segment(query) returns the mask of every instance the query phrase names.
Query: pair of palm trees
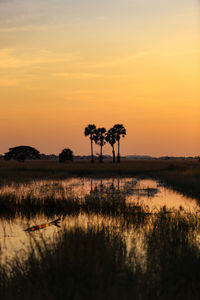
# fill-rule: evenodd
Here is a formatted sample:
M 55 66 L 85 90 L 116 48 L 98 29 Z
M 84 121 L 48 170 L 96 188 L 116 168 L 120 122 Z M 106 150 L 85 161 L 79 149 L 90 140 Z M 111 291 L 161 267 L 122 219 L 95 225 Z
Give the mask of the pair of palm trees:
M 92 124 L 89 124 L 85 129 L 85 133 L 84 131 L 85 136 L 89 136 L 91 144 L 91 160 L 92 164 L 94 162 L 93 147 L 93 142 L 100 146 L 100 153 L 99 162 L 102 163 L 103 159 L 103 147 L 106 143 L 107 142 L 111 145 L 112 149 L 113 159 L 113 163 L 115 163 L 115 145 L 117 141 L 118 147 L 117 161 L 119 164 L 120 160 L 120 141 L 121 137 L 125 137 L 126 133 L 126 130 L 122 124 L 117 124 L 115 125 L 107 131 L 104 127 L 102 128 L 96 128 L 96 125 Z

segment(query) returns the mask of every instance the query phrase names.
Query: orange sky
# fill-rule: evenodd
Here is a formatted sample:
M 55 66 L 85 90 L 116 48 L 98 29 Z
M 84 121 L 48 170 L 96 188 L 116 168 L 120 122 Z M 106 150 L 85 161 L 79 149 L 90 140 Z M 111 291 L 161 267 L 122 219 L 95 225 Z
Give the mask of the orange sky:
M 90 154 L 89 140 L 83 136 L 84 127 L 91 122 L 100 127 L 104 126 L 108 129 L 117 123 L 123 123 L 127 130 L 127 135 L 122 144 L 122 154 L 147 154 L 155 156 L 168 155 L 200 155 L 200 138 L 199 31 L 199 1 L 187 0 L 162 1 L 158 0 L 102 0 L 101 2 L 94 0 L 81 1 L 47 0 L 8 0 L 0 2 L 0 101 L 1 105 L 0 116 L 0 154 L 6 152 L 9 147 L 23 144 L 33 146 L 43 153 L 58 153 L 65 147 L 71 148 L 75 154 Z M 110 154 L 111 150 L 108 145 L 104 151 Z M 100 150 L 96 146 L 95 153 Z

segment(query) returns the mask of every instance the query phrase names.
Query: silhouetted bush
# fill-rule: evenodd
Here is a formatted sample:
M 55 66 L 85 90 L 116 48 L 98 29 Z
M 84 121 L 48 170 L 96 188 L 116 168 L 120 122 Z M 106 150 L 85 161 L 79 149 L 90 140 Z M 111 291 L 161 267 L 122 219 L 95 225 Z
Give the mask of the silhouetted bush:
M 59 155 L 59 161 L 60 163 L 64 163 L 66 161 L 73 161 L 73 153 L 70 149 L 66 148 L 68 149 L 63 149 L 61 153 Z

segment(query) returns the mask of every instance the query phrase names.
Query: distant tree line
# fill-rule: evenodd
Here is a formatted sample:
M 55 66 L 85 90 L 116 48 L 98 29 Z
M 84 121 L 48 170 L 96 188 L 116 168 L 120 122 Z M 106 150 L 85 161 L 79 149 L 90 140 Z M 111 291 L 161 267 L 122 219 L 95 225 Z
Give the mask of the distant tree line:
M 73 161 L 74 157 L 72 150 L 68 148 L 63 149 L 59 155 L 59 156 L 52 154 L 48 155 L 42 154 L 39 153 L 39 151 L 32 147 L 28 146 L 16 146 L 18 147 L 9 148 L 9 151 L 4 155 L 0 155 L 0 160 L 16 160 L 20 162 L 24 162 L 27 159 L 31 160 L 35 159 L 48 160 L 55 160 L 53 161 L 59 160 L 60 164 L 68 161 Z M 192 157 L 172 157 L 166 156 L 155 158 L 156 157 L 147 156 L 133 155 L 129 155 L 125 157 L 129 160 L 156 160 L 196 160 L 200 162 L 200 156 Z M 113 160 L 114 163 L 115 161 L 115 150 L 114 146 L 116 142 L 113 136 L 113 132 L 110 128 L 109 133 L 109 138 L 107 134 L 106 133 L 107 142 L 112 146 Z M 93 158 L 93 162 L 95 160 L 99 160 L 100 162 L 100 156 L 93 155 L 93 147 L 91 147 L 92 151 L 92 155 L 90 156 L 75 156 L 75 159 L 80 160 L 88 160 Z M 103 155 L 101 149 L 101 163 L 103 159 L 104 158 L 109 159 L 112 157 L 109 155 Z M 101 147 L 106 144 L 101 142 Z M 120 158 L 119 152 L 116 158 Z M 93 143 L 94 140 L 90 142 Z M 110 132 L 112 132 L 111 136 Z
M 9 148 L 9 150 L 6 154 L 5 152 L 4 159 L 7 160 L 12 160 L 10 159 L 16 160 L 20 162 L 24 162 L 27 159 L 33 160 L 36 159 L 41 159 L 42 156 L 37 149 L 34 148 L 29 146 L 16 146 L 18 147 Z M 73 153 L 70 149 L 66 148 L 68 149 L 63 149 L 61 153 L 59 155 L 59 162 L 63 163 L 67 161 L 72 161 L 74 157 L 73 154 Z
M 94 160 L 93 147 L 93 143 L 97 144 L 100 148 L 99 162 L 102 163 L 103 161 L 103 146 L 108 142 L 112 148 L 113 162 L 114 164 L 116 160 L 115 153 L 115 145 L 117 142 L 117 150 L 118 148 L 117 157 L 117 162 L 120 163 L 120 143 L 121 137 L 124 138 L 126 134 L 126 128 L 121 124 L 117 124 L 115 125 L 107 131 L 104 127 L 98 128 L 94 125 L 89 124 L 86 128 L 84 132 L 85 136 L 89 136 L 91 144 L 91 161 L 93 164 Z M 12 160 L 10 159 L 16 160 L 20 162 L 23 162 L 28 159 L 31 160 L 40 159 L 45 155 L 41 155 L 39 151 L 31 146 L 22 146 L 18 146 L 10 148 L 8 152 L 4 156 L 4 160 Z M 72 150 L 68 148 L 64 148 L 59 155 L 59 163 L 63 163 L 67 161 L 73 161 L 74 157 Z
M 117 124 L 115 125 L 107 131 L 104 127 L 100 128 L 96 128 L 96 125 L 92 124 L 89 124 L 85 129 L 84 134 L 90 138 L 91 150 L 91 161 L 93 164 L 94 160 L 93 147 L 93 143 L 94 143 L 100 146 L 100 151 L 99 162 L 102 163 L 103 161 L 103 146 L 107 143 L 109 143 L 112 148 L 113 162 L 114 164 L 116 160 L 115 153 L 115 144 L 117 143 L 118 148 L 117 157 L 117 162 L 120 163 L 120 141 L 121 137 L 124 138 L 126 134 L 126 130 L 123 124 Z
M 120 163 L 120 142 L 122 137 L 123 139 L 126 135 L 126 130 L 123 124 L 116 124 L 111 128 L 107 131 L 104 127 L 97 128 L 95 124 L 89 124 L 84 131 L 85 136 L 88 136 L 90 140 L 91 150 L 91 162 L 94 163 L 94 159 L 97 158 L 93 153 L 93 147 L 94 143 L 100 147 L 100 153 L 98 159 L 101 164 L 106 156 L 103 156 L 103 148 L 107 142 L 112 148 L 113 163 L 116 163 L 115 146 L 117 143 L 117 162 Z M 47 159 L 51 158 L 55 159 L 59 159 L 59 162 L 62 163 L 69 161 L 73 161 L 74 157 L 72 150 L 68 148 L 63 149 L 59 155 L 60 156 L 52 155 L 48 155 L 42 154 L 36 149 L 32 147 L 28 146 L 17 146 L 8 149 L 10 150 L 4 155 L 0 155 L 0 159 L 11 160 L 11 159 L 16 160 L 20 162 L 24 162 L 27 159 L 31 160 L 36 159 Z M 171 159 L 187 159 L 183 157 L 171 157 L 165 156 L 167 157 L 161 157 L 157 159 L 162 159 L 166 160 Z M 200 156 L 197 156 L 194 158 L 200 162 Z M 192 157 L 188 157 L 188 159 L 195 159 Z M 152 158 L 153 157 L 147 157 Z

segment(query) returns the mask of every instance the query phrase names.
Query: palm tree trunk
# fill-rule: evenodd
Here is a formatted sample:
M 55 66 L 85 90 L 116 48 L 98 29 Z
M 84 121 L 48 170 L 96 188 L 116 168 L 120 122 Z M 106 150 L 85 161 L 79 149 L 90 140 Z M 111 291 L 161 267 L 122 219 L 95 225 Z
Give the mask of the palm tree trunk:
M 91 163 L 95 162 L 94 161 L 93 150 L 93 140 L 91 138 Z
M 117 163 L 120 163 L 120 140 L 118 140 L 118 152 L 117 159 Z
M 112 152 L 113 154 L 113 163 L 115 163 L 115 154 L 114 145 L 112 146 L 113 148 Z
M 101 144 L 100 149 L 100 161 L 98 162 L 102 163 L 102 148 L 103 146 Z

